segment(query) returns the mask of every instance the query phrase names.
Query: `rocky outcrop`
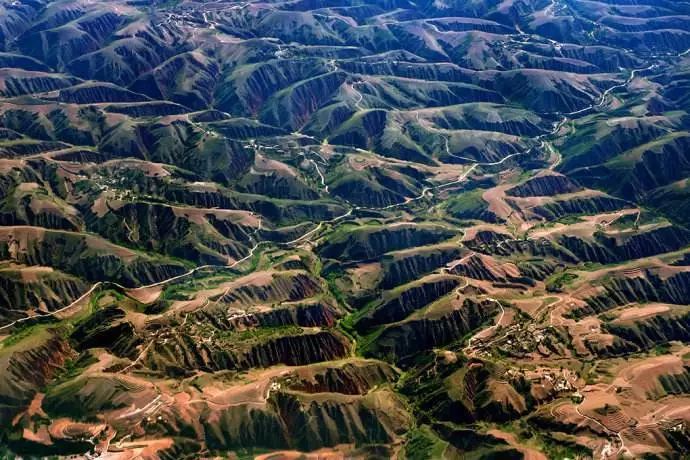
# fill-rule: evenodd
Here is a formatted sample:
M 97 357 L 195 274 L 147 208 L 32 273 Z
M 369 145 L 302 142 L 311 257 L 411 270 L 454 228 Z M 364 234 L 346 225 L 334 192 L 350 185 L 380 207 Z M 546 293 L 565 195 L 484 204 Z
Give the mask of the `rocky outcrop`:
M 209 448 L 223 451 L 245 448 L 254 448 L 258 446 L 275 449 L 295 449 L 303 451 L 311 451 L 327 446 L 333 446 L 345 443 L 359 445 L 390 443 L 409 429 L 410 419 L 401 400 L 389 391 L 379 391 L 363 396 L 311 395 L 280 391 L 271 396 L 269 409 L 264 409 L 243 405 L 221 411 L 214 419 L 203 421 L 206 434 L 206 441 Z
M 285 326 L 318 327 L 332 327 L 342 315 L 342 311 L 327 303 L 319 301 L 307 301 L 303 302 L 287 302 L 271 308 L 257 311 L 233 315 L 229 315 L 221 308 L 207 308 L 192 315 L 198 321 L 207 322 L 222 330 L 243 330 L 260 327 L 273 328 Z
M 504 440 L 488 434 L 480 433 L 475 430 L 467 428 L 459 428 L 443 423 L 439 423 L 434 425 L 435 432 L 439 433 L 440 437 L 448 442 L 460 452 L 470 452 L 477 451 L 480 455 L 492 458 L 499 458 L 503 460 L 523 460 L 525 456 L 522 452 L 508 445 Z
M 461 255 L 461 249 L 454 245 L 442 245 L 397 252 L 386 255 L 382 259 L 384 273 L 381 285 L 384 288 L 389 288 L 409 282 L 444 265 L 457 258 Z
M 0 425 L 4 427 L 10 427 L 14 415 L 20 410 L 26 407 L 36 392 L 45 386 L 56 373 L 63 369 L 66 361 L 74 357 L 74 353 L 66 340 L 50 331 L 43 331 L 32 336 L 30 344 L 25 340 L 13 346 L 4 349 L 0 358 L 0 364 L 4 370 L 0 375 L 0 397 L 4 403 L 0 406 Z
M 8 212 L 0 212 L 0 225 L 5 226 L 33 226 L 63 230 L 79 230 L 78 224 L 73 216 L 69 216 L 63 213 L 58 209 L 51 209 L 39 210 L 39 212 L 33 212 L 30 199 L 20 201 L 16 208 Z
M 571 78 L 568 73 L 554 72 L 544 72 L 537 69 L 522 69 L 510 72 L 500 72 L 493 78 L 498 78 L 494 83 L 495 89 L 508 99 L 514 101 L 518 101 L 524 106 L 538 112 L 557 112 L 566 113 L 584 109 L 591 105 L 595 96 L 601 93 L 598 85 L 602 83 L 595 78 Z
M 200 52 L 190 52 L 180 54 L 168 60 L 149 72 L 141 76 L 131 84 L 130 89 L 146 94 L 154 99 L 166 99 L 196 110 L 207 108 L 213 100 L 213 95 L 216 83 L 220 75 L 220 67 L 217 61 L 206 56 Z
M 452 216 L 458 219 L 469 220 L 478 220 L 491 223 L 498 223 L 502 221 L 493 211 L 489 210 L 489 203 L 483 197 L 485 189 L 477 189 L 463 193 L 460 197 L 450 199 L 447 204 L 446 210 Z
M 293 427 L 288 434 L 291 443 L 307 451 L 323 446 L 330 446 L 350 442 L 356 445 L 389 443 L 404 433 L 409 427 L 410 419 L 401 400 L 390 391 L 381 391 L 360 397 L 348 397 L 338 400 L 325 400 L 319 395 L 310 396 L 296 395 L 289 393 L 277 393 L 273 403 L 287 427 Z
M 189 314 L 197 321 L 210 324 L 222 331 L 231 331 L 244 330 L 257 327 L 278 327 L 291 325 L 306 327 L 325 326 L 330 328 L 341 314 L 340 310 L 326 300 L 317 299 L 325 293 L 319 281 L 306 271 L 298 270 L 285 270 L 273 272 L 259 272 L 240 278 L 228 286 L 223 293 L 203 307 Z
M 37 71 L 46 72 L 50 70 L 45 64 L 33 58 L 24 55 L 2 52 L 0 52 L 0 68 L 12 68 L 21 69 L 29 71 Z
M 286 131 L 282 129 L 269 125 L 261 123 L 257 120 L 246 118 L 234 118 L 215 122 L 208 126 L 218 132 L 232 139 L 254 139 L 264 137 L 285 135 Z
M 281 335 L 277 337 L 260 340 L 255 343 L 243 343 L 243 335 L 231 336 L 228 341 L 210 342 L 206 343 L 197 341 L 194 337 L 182 334 L 175 334 L 164 342 L 155 341 L 144 360 L 149 369 L 165 372 L 169 375 L 183 375 L 195 370 L 217 371 L 222 370 L 246 370 L 251 368 L 266 367 L 278 364 L 301 365 L 344 358 L 349 352 L 349 343 L 342 335 L 331 331 L 321 331 L 292 335 Z
M 0 156 L 7 158 L 16 158 L 50 152 L 56 150 L 64 149 L 69 147 L 69 145 L 62 142 L 54 141 L 39 141 L 19 140 L 19 141 L 5 145 L 0 148 Z
M 118 104 L 110 104 L 103 109 L 107 112 L 125 114 L 134 118 L 153 117 L 161 117 L 171 115 L 178 115 L 188 112 L 187 108 L 181 105 L 169 102 L 161 101 L 154 101 L 152 102 L 134 102 Z
M 659 302 L 672 304 L 683 305 L 690 303 L 690 271 L 679 271 L 663 277 L 651 271 L 645 271 L 642 276 L 628 277 L 611 277 L 601 288 L 601 292 L 586 299 L 587 306 L 572 311 L 573 316 L 580 317 L 609 310 L 616 307 L 633 303 Z
M 331 72 L 300 82 L 276 94 L 273 98 L 263 109 L 259 118 L 263 122 L 277 126 L 292 131 L 299 129 L 306 123 L 311 115 L 330 99 L 347 77 L 344 72 Z
M 606 264 L 642 258 L 677 250 L 690 244 L 690 232 L 680 227 L 666 225 L 647 230 L 622 232 L 613 236 L 602 232 L 595 233 L 593 239 L 588 240 L 575 236 L 564 235 L 560 237 L 559 243 L 570 251 L 580 260 Z
M 514 239 L 508 235 L 500 234 L 490 231 L 481 231 L 471 240 L 465 242 L 466 246 L 480 253 L 501 256 L 517 256 L 521 255 L 537 259 L 553 258 L 566 263 L 577 263 L 578 259 L 570 251 L 546 238 L 530 239 Z
M 559 174 L 548 174 L 534 177 L 521 184 L 507 190 L 505 195 L 517 197 L 527 197 L 550 196 L 569 193 L 573 193 L 582 190 L 582 187 L 577 184 L 567 177 Z
M 500 370 L 490 363 L 474 361 L 467 363 L 460 362 L 443 364 L 434 360 L 414 371 L 413 377 L 402 391 L 414 398 L 423 410 L 440 423 L 449 422 L 455 424 L 463 424 L 474 423 L 481 420 L 499 423 L 518 418 L 528 411 L 532 403 L 529 397 L 529 383 L 519 377 L 507 380 L 495 376 Z M 472 438 L 468 437 L 465 442 L 457 440 L 459 447 L 472 448 Z
M 0 270 L 0 309 L 0 324 L 19 318 L 15 311 L 24 310 L 30 310 L 40 314 L 49 312 L 70 304 L 90 288 L 87 283 L 77 278 L 47 269 L 37 268 L 20 270 Z M 11 311 L 5 307 L 11 307 Z
M 684 342 L 690 341 L 690 311 L 684 307 L 679 307 L 670 314 L 660 314 L 633 321 L 613 321 L 604 324 L 603 329 L 612 334 L 616 335 L 629 344 L 632 344 L 636 351 L 648 350 L 658 345 L 677 340 Z
M 215 188 L 209 189 L 200 189 L 186 188 L 170 185 L 162 193 L 164 198 L 171 201 L 206 208 L 240 209 L 255 212 L 276 223 L 289 224 L 307 221 L 315 221 L 328 220 L 347 212 L 341 205 L 334 202 L 320 201 L 307 201 L 277 200 L 257 195 L 243 194 Z
M 34 227 L 10 228 L 0 231 L 0 258 L 32 266 L 56 267 L 67 273 L 92 281 L 114 281 L 127 286 L 138 286 L 163 280 L 184 273 L 186 269 L 183 264 L 167 259 L 157 259 L 139 254 L 96 237 L 89 235 L 47 230 Z
M 406 174 L 412 171 L 398 171 L 391 169 L 372 167 L 362 172 L 358 171 L 345 171 L 329 184 L 330 189 L 333 194 L 342 198 L 351 203 L 364 207 L 379 209 L 384 207 L 402 203 L 409 197 L 418 196 L 422 189 L 421 178 Z
M 535 259 L 535 260 L 520 261 L 516 264 L 523 276 L 539 281 L 543 281 L 556 272 L 558 269 L 563 267 L 563 265 L 552 261 Z
M 78 325 L 70 336 L 77 350 L 83 350 L 91 348 L 106 348 L 114 354 L 123 357 L 133 357 L 136 353 L 136 349 L 143 341 L 136 332 L 132 323 L 125 319 L 126 313 L 120 308 L 111 306 L 99 310 L 86 320 Z
M 109 83 L 87 83 L 60 90 L 58 100 L 62 102 L 79 104 L 98 103 L 128 103 L 149 101 L 150 99 L 144 95 L 136 93 Z
M 352 395 L 364 395 L 377 386 L 392 383 L 397 379 L 398 373 L 389 365 L 380 361 L 353 360 L 340 364 L 332 364 L 314 365 L 297 370 L 281 380 L 281 385 L 291 390 L 313 394 L 318 393 L 338 393 Z
M 665 394 L 670 395 L 680 395 L 690 393 L 690 366 L 685 365 L 682 373 L 670 373 L 659 376 L 658 380 Z
M 377 326 L 402 320 L 415 311 L 446 295 L 459 285 L 459 280 L 454 277 L 429 277 L 422 280 L 383 294 L 384 301 L 368 309 L 364 315 L 358 317 L 354 327 L 360 332 L 364 332 Z
M 80 80 L 76 78 L 58 74 L 54 74 L 35 71 L 27 71 L 16 69 L 0 69 L 0 95 L 7 97 L 11 97 L 35 93 L 51 91 L 71 86 L 80 82 Z
M 628 355 L 629 354 L 639 352 L 640 348 L 634 344 L 614 335 L 608 335 L 601 341 L 601 337 L 596 337 L 585 339 L 584 343 L 586 347 L 593 355 L 605 358 Z
M 211 210 L 198 210 L 191 208 L 181 208 L 144 202 L 137 202 L 106 205 L 108 211 L 101 215 L 93 214 L 90 209 L 86 211 L 87 227 L 115 242 L 123 244 L 132 244 L 144 249 L 195 261 L 202 264 L 225 264 L 229 257 L 237 259 L 244 257 L 248 251 L 247 245 L 251 244 L 250 235 L 254 228 L 242 225 L 236 217 L 221 213 L 217 215 Z M 209 231 L 209 226 L 218 232 Z
M 372 337 L 367 352 L 371 356 L 393 360 L 397 360 L 421 351 L 448 344 L 460 339 L 473 330 L 477 328 L 495 314 L 498 309 L 496 302 L 486 301 L 479 302 L 470 299 L 466 299 L 461 305 L 445 313 L 412 319 L 386 326 Z
M 319 59 L 302 59 L 300 60 L 273 60 L 257 64 L 250 69 L 244 67 L 230 74 L 227 83 L 221 86 L 228 89 L 219 91 L 218 107 L 232 113 L 256 115 L 267 99 L 274 93 L 283 88 L 299 81 L 316 75 L 324 70 L 323 61 Z
M 633 207 L 632 204 L 624 200 L 604 195 L 596 195 L 592 196 L 574 197 L 555 200 L 529 209 L 535 214 L 547 220 L 556 220 L 563 217 L 571 215 L 594 215 L 602 213 L 607 213 Z
M 371 259 L 392 251 L 438 243 L 453 236 L 454 232 L 446 227 L 429 225 L 400 224 L 388 226 L 365 226 L 342 233 L 328 239 L 326 243 L 318 249 L 319 254 L 324 257 L 341 260 L 364 260 Z
M 241 191 L 248 193 L 281 199 L 305 200 L 303 201 L 315 200 L 319 198 L 318 193 L 302 180 L 298 177 L 292 175 L 274 171 L 268 172 L 261 171 L 254 174 L 245 175 L 242 180 L 238 183 L 237 188 Z
M 245 306 L 260 303 L 291 301 L 299 300 L 314 296 L 321 293 L 322 289 L 318 280 L 305 271 L 284 271 L 273 273 L 259 272 L 258 275 L 251 275 L 235 283 L 236 287 L 229 290 L 218 300 L 228 305 Z M 260 278 L 259 282 L 252 283 L 253 278 Z
M 475 279 L 490 281 L 496 283 L 521 283 L 531 285 L 535 283 L 528 277 L 523 276 L 515 264 L 509 263 L 502 263 L 490 256 L 479 254 L 473 254 L 462 259 L 460 263 L 454 264 L 450 272 L 456 274 Z

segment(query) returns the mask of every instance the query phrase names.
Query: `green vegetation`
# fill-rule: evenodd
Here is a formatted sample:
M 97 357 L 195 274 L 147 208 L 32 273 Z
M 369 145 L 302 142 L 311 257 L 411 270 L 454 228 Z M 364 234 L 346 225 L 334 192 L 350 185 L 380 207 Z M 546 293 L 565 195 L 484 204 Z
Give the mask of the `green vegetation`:
M 6 446 L 27 458 L 60 454 L 84 457 L 104 445 L 126 458 L 149 453 L 168 459 L 213 456 L 244 459 L 285 449 L 305 456 L 469 460 L 517 460 L 539 452 L 556 460 L 591 455 L 613 436 L 576 414 L 575 406 L 592 395 L 582 384 L 610 386 L 602 414 L 620 412 L 642 431 L 619 434 L 622 441 L 652 432 L 654 455 L 671 458 L 684 455 L 690 434 L 666 428 L 676 398 L 688 393 L 688 376 L 658 357 L 684 353 L 690 302 L 690 110 L 688 61 L 680 55 L 689 32 L 686 2 L 655 2 L 605 1 L 583 13 L 581 1 L 278 2 L 224 5 L 202 2 L 126 0 L 65 2 L 7 1 L 0 5 L 0 312 L 6 323 L 24 316 L 0 347 L 0 458 L 13 456 Z M 661 386 L 628 376 L 658 361 Z M 50 315 L 95 284 L 100 287 L 77 307 Z M 657 428 L 633 409 L 639 406 L 657 414 Z M 629 386 L 612 389 L 624 376 Z
M 238 331 L 232 330 L 228 331 L 218 330 L 217 335 L 218 339 L 229 345 L 237 345 L 241 344 L 263 342 L 273 338 L 288 336 L 301 335 L 305 331 L 301 327 L 292 325 L 284 325 L 286 326 L 266 327 L 254 328 Z
M 487 211 L 488 203 L 481 197 L 486 190 L 480 189 L 464 192 L 458 196 L 454 196 L 448 200 L 444 205 L 446 212 L 452 216 L 459 219 L 480 219 L 480 221 Z
M 671 344 L 667 343 L 662 343 L 654 346 L 652 353 L 657 356 L 661 356 L 668 355 L 672 348 Z
M 89 366 L 97 362 L 97 358 L 89 353 L 84 353 L 73 359 L 68 359 L 65 363 L 63 368 L 59 372 L 55 374 L 53 378 L 49 383 L 44 391 L 47 393 L 64 383 L 65 383 L 79 376 Z
M 25 322 L 16 329 L 15 329 L 11 335 L 0 343 L 0 349 L 8 349 L 28 338 L 37 338 L 42 336 L 44 332 L 54 325 L 48 324 L 30 324 L 30 322 Z
M 575 282 L 579 278 L 576 274 L 569 272 L 561 272 L 553 275 L 546 280 L 546 286 L 548 291 L 556 292 L 561 291 L 565 287 Z
M 159 299 L 163 301 L 168 301 L 187 300 L 200 290 L 211 289 L 223 283 L 235 279 L 237 275 L 217 273 L 209 274 L 198 272 L 193 275 L 173 283 L 168 284 L 164 287 Z
M 11 335 L 0 343 L 0 350 L 10 348 L 26 340 L 35 340 L 39 337 L 42 337 L 48 331 L 55 333 L 63 337 L 68 337 L 71 332 L 79 322 L 85 320 L 98 309 L 100 300 L 106 295 L 112 295 L 118 300 L 122 300 L 125 298 L 120 292 L 109 290 L 94 292 L 91 297 L 85 308 L 75 314 L 64 320 L 58 320 L 53 316 L 38 316 L 34 319 L 20 323 L 13 331 Z
M 565 225 L 573 225 L 581 222 L 584 220 L 578 215 L 570 215 L 559 218 L 556 222 Z
M 428 426 L 424 425 L 412 430 L 407 434 L 407 439 L 402 456 L 405 460 L 435 460 L 444 458 L 444 452 L 448 443 L 441 440 L 436 435 Z

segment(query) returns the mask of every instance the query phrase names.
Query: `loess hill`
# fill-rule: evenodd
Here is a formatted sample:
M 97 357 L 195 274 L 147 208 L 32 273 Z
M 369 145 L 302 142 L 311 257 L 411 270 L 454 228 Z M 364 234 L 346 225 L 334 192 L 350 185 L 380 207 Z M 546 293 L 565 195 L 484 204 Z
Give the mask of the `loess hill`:
M 159 458 L 363 458 L 438 459 L 687 458 L 690 453 L 690 6 L 689 0 L 290 0 L 286 1 L 0 0 L 0 457 Z

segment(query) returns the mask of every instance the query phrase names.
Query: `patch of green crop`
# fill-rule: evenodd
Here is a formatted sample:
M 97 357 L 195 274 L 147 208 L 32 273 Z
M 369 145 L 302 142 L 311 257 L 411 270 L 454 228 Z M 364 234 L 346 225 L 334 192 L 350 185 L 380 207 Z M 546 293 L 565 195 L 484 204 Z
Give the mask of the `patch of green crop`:
M 45 390 L 46 393 L 61 384 L 69 381 L 83 373 L 86 368 L 98 361 L 92 354 L 83 354 L 75 359 L 68 359 L 60 370 L 55 374 L 53 378 L 48 384 Z
M 488 204 L 482 197 L 484 190 L 482 189 L 476 189 L 451 198 L 444 204 L 446 212 L 454 217 L 462 219 L 471 219 L 478 218 L 483 212 L 487 210 Z
M 30 324 L 29 321 L 21 324 L 20 325 L 11 336 L 7 338 L 0 343 L 0 349 L 7 349 L 17 344 L 30 337 L 38 337 L 41 332 L 46 330 L 51 325 L 47 324 Z
M 583 221 L 583 219 L 577 215 L 567 215 L 569 216 L 565 216 L 558 219 L 557 222 L 562 224 L 565 225 L 573 225 L 579 223 Z
M 563 273 L 558 273 L 548 278 L 546 282 L 546 287 L 548 291 L 560 291 L 564 287 L 573 283 L 573 282 L 579 278 L 576 274 L 568 272 L 561 272 Z
M 304 331 L 301 327 L 293 325 L 284 325 L 275 327 L 263 327 L 253 328 L 241 331 L 219 331 L 217 337 L 221 340 L 227 343 L 232 344 L 251 342 L 263 342 L 273 338 L 288 336 L 301 335 Z
M 407 440 L 402 457 L 407 460 L 433 460 L 443 458 L 443 454 L 448 444 L 437 437 L 429 427 L 425 425 L 411 430 L 407 435 Z

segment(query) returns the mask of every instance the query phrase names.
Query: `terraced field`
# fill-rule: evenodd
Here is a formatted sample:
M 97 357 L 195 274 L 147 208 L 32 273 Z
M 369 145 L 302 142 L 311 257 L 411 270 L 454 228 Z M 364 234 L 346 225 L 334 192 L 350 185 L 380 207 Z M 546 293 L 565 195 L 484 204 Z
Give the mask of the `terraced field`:
M 690 454 L 690 4 L 682 0 L 392 0 L 190 1 L 0 0 L 0 457 L 159 458 L 400 458 L 405 459 L 684 458 Z

